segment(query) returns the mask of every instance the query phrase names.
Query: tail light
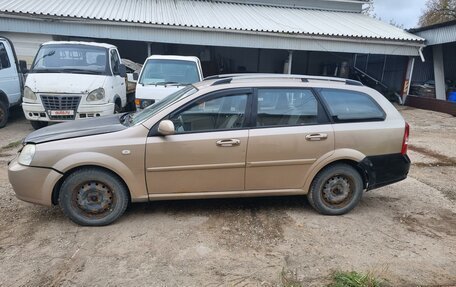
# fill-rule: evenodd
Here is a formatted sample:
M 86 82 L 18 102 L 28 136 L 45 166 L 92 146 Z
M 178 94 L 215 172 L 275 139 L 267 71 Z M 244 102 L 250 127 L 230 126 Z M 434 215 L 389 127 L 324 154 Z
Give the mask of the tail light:
M 410 127 L 408 123 L 405 123 L 405 129 L 403 141 L 402 146 L 401 154 L 403 155 L 407 154 L 408 146 L 409 137 L 410 131 Z

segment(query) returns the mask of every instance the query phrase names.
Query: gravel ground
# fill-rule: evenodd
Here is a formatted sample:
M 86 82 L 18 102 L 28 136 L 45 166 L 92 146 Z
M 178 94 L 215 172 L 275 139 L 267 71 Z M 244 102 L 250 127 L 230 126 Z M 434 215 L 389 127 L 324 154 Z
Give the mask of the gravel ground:
M 310 207 L 304 197 L 287 197 L 248 199 L 170 201 L 133 205 L 117 223 L 103 228 L 79 227 L 65 218 L 59 208 L 49 208 L 27 204 L 16 199 L 7 179 L 6 163 L 16 152 L 15 148 L 2 149 L 0 155 L 0 286 L 276 286 L 280 286 L 282 271 L 292 272 L 306 286 L 324 286 L 328 281 L 328 277 L 334 270 L 370 272 L 388 280 L 394 286 L 448 286 L 456 284 L 456 188 L 454 180 L 456 172 L 456 118 L 442 114 L 407 108 L 399 108 L 412 127 L 410 155 L 414 163 L 409 178 L 402 182 L 365 194 L 359 207 L 348 215 L 337 217 L 327 217 L 316 214 Z M 21 139 L 31 130 L 29 124 L 17 114 L 12 122 L 0 132 L 0 146 L 5 147 L 10 143 Z

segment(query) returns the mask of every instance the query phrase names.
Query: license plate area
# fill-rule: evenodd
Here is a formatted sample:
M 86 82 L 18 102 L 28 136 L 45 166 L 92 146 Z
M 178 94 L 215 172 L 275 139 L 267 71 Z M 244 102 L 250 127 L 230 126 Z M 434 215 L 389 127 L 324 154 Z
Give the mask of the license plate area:
M 48 111 L 48 112 L 50 116 L 73 116 L 75 112 L 73 111 L 75 110 L 52 110 Z

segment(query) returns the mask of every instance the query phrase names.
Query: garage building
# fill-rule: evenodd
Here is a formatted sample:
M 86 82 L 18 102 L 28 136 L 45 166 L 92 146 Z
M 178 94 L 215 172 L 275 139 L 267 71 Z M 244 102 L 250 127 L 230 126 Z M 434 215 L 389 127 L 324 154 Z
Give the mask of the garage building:
M 369 0 L 258 0 L 113 0 L 39 0 L 0 0 L 0 34 L 10 38 L 15 43 L 19 58 L 27 60 L 30 65 L 39 44 L 49 40 L 77 40 L 105 42 L 117 45 L 122 57 L 141 63 L 151 54 L 170 54 L 198 56 L 202 62 L 205 76 L 223 73 L 246 72 L 287 73 L 349 77 L 365 81 L 384 90 L 399 92 L 408 89 L 408 82 L 414 62 L 424 45 L 424 39 L 398 28 L 365 15 L 363 9 Z

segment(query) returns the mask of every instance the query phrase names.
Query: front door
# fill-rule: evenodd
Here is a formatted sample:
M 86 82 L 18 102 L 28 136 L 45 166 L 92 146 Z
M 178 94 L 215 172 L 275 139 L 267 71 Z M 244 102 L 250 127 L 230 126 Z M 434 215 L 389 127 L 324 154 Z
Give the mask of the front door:
M 125 105 L 126 101 L 126 89 L 125 78 L 121 77 L 120 73 L 120 69 L 121 61 L 118 54 L 117 50 L 111 48 L 110 53 L 110 63 L 113 75 L 112 82 L 113 93 L 112 94 L 116 95 L 121 99 L 122 105 L 121 107 Z
M 297 190 L 302 189 L 308 172 L 313 163 L 322 157 L 331 153 L 334 149 L 334 132 L 323 109 L 310 89 L 292 88 L 282 88 L 278 89 L 258 89 L 253 111 L 256 125 L 250 132 L 246 166 L 246 190 Z
M 239 191 L 244 190 L 245 170 L 245 162 L 248 140 L 248 130 L 246 126 L 248 119 L 246 114 L 252 98 L 250 89 L 244 89 L 221 92 L 203 96 L 165 117 L 175 124 L 175 135 L 165 136 L 153 135 L 147 138 L 146 157 L 146 174 L 149 194 L 185 193 Z

